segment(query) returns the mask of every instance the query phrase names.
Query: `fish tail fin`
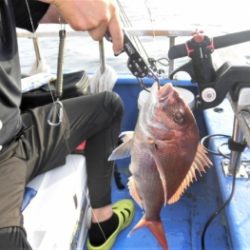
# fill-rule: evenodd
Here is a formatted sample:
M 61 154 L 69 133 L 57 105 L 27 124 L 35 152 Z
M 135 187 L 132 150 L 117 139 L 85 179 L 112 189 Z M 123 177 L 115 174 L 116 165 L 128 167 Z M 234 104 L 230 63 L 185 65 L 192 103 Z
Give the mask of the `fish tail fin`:
M 135 226 L 131 231 L 130 230 L 129 236 L 137 230 L 143 227 L 148 227 L 153 234 L 156 238 L 160 244 L 162 246 L 163 250 L 168 250 L 168 246 L 164 231 L 163 226 L 161 221 L 151 221 L 147 220 L 143 217 Z

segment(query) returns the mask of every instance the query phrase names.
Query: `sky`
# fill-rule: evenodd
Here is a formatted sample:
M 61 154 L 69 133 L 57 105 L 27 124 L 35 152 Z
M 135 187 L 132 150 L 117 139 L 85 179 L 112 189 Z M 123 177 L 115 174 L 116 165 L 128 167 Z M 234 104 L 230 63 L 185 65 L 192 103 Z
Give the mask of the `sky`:
M 205 29 L 211 29 L 215 32 L 232 32 L 242 30 L 250 29 L 249 13 L 250 9 L 250 0 L 239 0 L 235 1 L 225 0 L 211 0 L 207 1 L 201 0 L 175 0 L 171 1 L 167 0 L 119 0 L 127 15 L 132 20 L 134 26 L 140 26 L 147 22 L 149 23 L 153 21 L 155 26 L 174 27 L 201 27 Z

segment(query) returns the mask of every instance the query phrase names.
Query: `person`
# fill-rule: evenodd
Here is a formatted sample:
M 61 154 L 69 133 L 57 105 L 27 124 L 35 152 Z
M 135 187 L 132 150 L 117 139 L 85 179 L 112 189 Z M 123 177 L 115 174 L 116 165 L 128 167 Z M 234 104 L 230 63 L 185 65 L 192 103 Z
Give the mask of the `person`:
M 68 1 L 62 0 L 1 0 L 0 5 L 0 103 L 0 250 L 15 249 L 32 249 L 27 240 L 26 233 L 23 227 L 21 208 L 24 191 L 26 183 L 37 175 L 63 164 L 65 160 L 66 155 L 73 151 L 83 140 L 87 140 L 87 146 L 85 152 L 87 167 L 89 195 L 93 213 L 91 226 L 89 230 L 87 245 L 87 249 L 110 249 L 120 231 L 131 223 L 134 213 L 134 205 L 130 199 L 121 200 L 112 205 L 111 194 L 112 163 L 106 160 L 116 145 L 123 113 L 123 104 L 117 94 L 110 92 L 105 92 L 93 95 L 75 97 L 63 101 L 63 119 L 59 126 L 52 126 L 47 122 L 47 118 L 53 104 L 49 104 L 22 112 L 20 111 L 21 93 L 21 73 L 18 55 L 18 50 L 15 27 L 20 27 L 31 31 L 37 28 L 39 21 L 48 22 L 58 21 L 58 15 L 76 30 L 87 30 L 95 41 L 101 39 L 108 29 L 113 41 L 114 53 L 119 53 L 123 46 L 123 37 L 117 9 L 114 0 L 72 0 Z

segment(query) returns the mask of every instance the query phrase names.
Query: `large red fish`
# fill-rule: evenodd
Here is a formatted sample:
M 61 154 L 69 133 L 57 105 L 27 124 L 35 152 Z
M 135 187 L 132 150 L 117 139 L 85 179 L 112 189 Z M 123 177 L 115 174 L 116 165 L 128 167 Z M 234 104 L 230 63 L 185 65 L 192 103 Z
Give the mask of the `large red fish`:
M 113 151 L 109 159 L 112 160 L 123 158 L 131 155 L 130 171 L 132 175 L 129 180 L 129 189 L 132 196 L 137 203 L 144 209 L 145 213 L 133 230 L 147 225 L 158 240 L 164 250 L 168 249 L 167 243 L 160 216 L 160 212 L 163 206 L 178 201 L 183 193 L 196 177 L 196 173 L 205 172 L 205 167 L 211 165 L 211 162 L 206 155 L 206 151 L 199 143 L 199 131 L 193 113 L 170 83 L 159 88 L 156 82 L 152 87 L 149 95 L 146 101 L 141 107 L 135 131 L 126 136 L 123 143 Z

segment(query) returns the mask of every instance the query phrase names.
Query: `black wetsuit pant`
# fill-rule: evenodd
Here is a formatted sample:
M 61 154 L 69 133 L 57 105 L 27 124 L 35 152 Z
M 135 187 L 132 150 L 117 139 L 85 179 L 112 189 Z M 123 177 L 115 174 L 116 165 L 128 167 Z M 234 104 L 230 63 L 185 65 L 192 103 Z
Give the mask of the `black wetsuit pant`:
M 87 164 L 88 184 L 91 206 L 94 208 L 102 207 L 111 203 L 111 193 L 112 163 L 107 161 L 108 156 L 116 145 L 120 127 L 123 111 L 123 106 L 120 98 L 116 94 L 109 92 L 104 92 L 96 95 L 84 96 L 63 100 L 63 119 L 60 126 L 50 126 L 47 121 L 48 115 L 52 105 L 47 105 L 29 110 L 22 115 L 24 126 L 23 130 L 7 148 L 0 153 L 0 250 L 25 249 L 30 249 L 29 245 L 26 239 L 22 221 L 21 207 L 25 185 L 31 179 L 39 174 L 61 165 L 65 162 L 65 156 L 73 151 L 83 140 L 87 140 L 87 144 L 85 154 Z

